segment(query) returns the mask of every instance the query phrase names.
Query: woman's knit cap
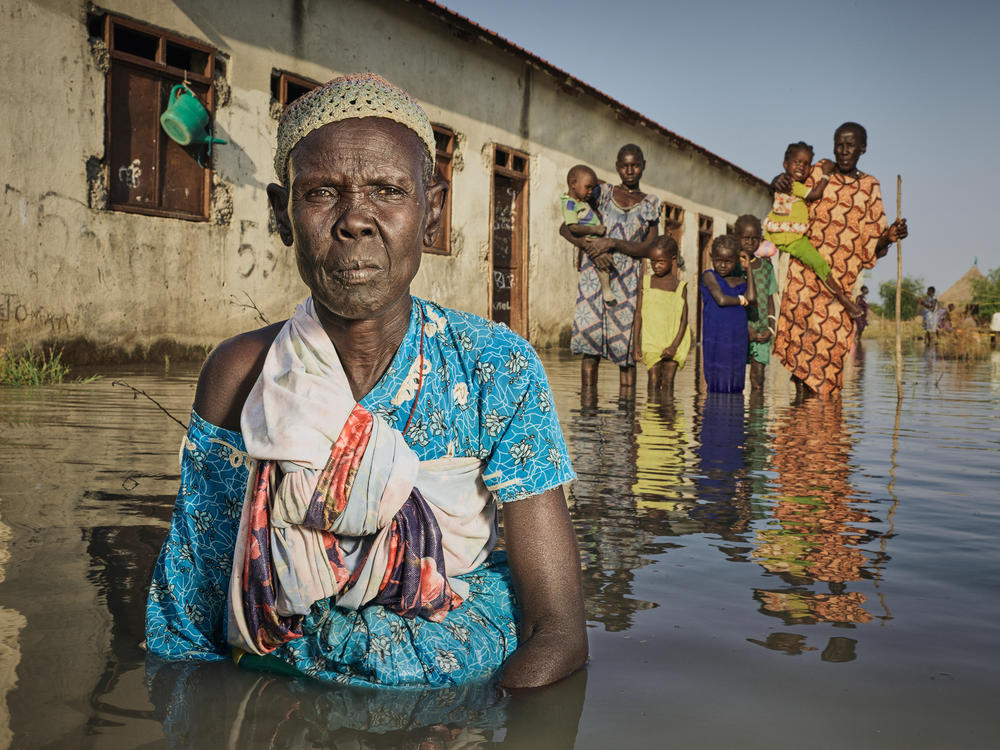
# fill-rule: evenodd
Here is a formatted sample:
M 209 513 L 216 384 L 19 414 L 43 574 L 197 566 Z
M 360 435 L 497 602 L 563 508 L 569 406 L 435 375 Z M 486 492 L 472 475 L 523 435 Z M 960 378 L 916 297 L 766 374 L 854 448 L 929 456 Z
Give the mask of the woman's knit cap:
M 297 143 L 314 130 L 328 124 L 354 118 L 377 117 L 393 120 L 412 130 L 426 144 L 432 163 L 436 152 L 434 133 L 427 114 L 409 95 L 375 73 L 357 73 L 338 77 L 299 98 L 285 109 L 278 125 L 277 148 L 274 160 L 275 171 L 282 184 L 287 184 L 289 155 Z

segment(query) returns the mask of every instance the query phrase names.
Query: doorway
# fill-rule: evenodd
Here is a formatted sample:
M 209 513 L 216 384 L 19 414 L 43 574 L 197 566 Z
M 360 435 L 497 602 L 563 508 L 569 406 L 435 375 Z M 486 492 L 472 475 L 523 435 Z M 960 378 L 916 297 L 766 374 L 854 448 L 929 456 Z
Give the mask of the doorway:
M 520 335 L 527 338 L 528 329 L 527 310 L 527 268 L 528 226 L 527 207 L 528 155 L 496 144 L 493 164 L 492 185 L 489 299 L 490 319 L 505 324 Z

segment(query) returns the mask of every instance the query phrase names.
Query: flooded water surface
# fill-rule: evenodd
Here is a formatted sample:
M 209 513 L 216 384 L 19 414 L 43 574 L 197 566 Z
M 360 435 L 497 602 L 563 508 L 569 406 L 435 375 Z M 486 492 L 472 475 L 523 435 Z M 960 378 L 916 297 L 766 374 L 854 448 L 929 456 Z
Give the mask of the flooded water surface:
M 672 403 L 618 402 L 615 369 L 603 364 L 597 404 L 580 404 L 578 362 L 563 354 L 543 353 L 578 478 L 568 493 L 580 543 L 591 651 L 588 668 L 553 688 L 505 697 L 489 685 L 434 692 L 367 693 L 238 670 L 229 664 L 148 664 L 142 647 L 144 603 L 153 564 L 167 529 L 179 478 L 177 451 L 184 431 L 154 404 L 111 381 L 120 376 L 186 422 L 197 377 L 196 369 L 114 372 L 94 383 L 0 392 L 0 746 L 94 748 L 168 747 L 676 748 L 994 748 L 1000 728 L 997 707 L 1000 670 L 1000 360 L 960 364 L 918 350 L 905 358 L 904 398 L 898 410 L 891 358 L 872 344 L 855 354 L 842 401 L 793 404 L 786 376 L 772 368 L 764 398 L 697 393 L 691 366 L 682 371 Z

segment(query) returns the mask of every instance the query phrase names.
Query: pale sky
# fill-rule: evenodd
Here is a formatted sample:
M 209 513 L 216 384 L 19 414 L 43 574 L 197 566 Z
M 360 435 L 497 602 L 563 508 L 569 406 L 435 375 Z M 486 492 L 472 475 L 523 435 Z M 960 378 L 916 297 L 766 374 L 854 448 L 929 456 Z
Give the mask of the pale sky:
M 817 158 L 831 155 L 833 131 L 842 121 L 855 120 L 866 126 L 870 144 L 858 167 L 881 180 L 887 213 L 895 218 L 897 172 L 903 176 L 903 214 L 908 220 L 911 236 L 903 242 L 904 274 L 916 276 L 944 291 L 977 261 L 983 274 L 1000 265 L 1000 241 L 986 229 L 986 220 L 1000 212 L 1000 40 L 1000 1 L 854 0 L 835 2 L 756 0 L 636 0 L 549 2 L 542 0 L 439 0 L 443 5 L 510 40 L 672 130 L 768 181 L 779 172 L 786 144 L 802 139 L 816 147 Z M 896 278 L 895 249 L 870 273 L 874 284 Z

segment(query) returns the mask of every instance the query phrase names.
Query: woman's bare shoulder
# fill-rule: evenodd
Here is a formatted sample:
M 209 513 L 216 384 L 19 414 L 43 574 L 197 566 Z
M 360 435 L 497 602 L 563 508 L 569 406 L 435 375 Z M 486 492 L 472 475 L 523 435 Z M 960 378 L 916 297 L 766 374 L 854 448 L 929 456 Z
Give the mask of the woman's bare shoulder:
M 194 403 L 194 410 L 207 421 L 217 426 L 236 431 L 240 429 L 240 416 L 243 405 L 259 374 L 271 345 L 284 323 L 280 322 L 255 330 L 240 334 L 223 342 L 211 352 L 201 371 Z

